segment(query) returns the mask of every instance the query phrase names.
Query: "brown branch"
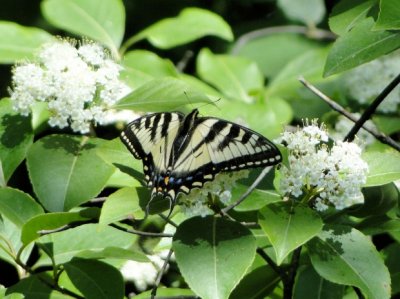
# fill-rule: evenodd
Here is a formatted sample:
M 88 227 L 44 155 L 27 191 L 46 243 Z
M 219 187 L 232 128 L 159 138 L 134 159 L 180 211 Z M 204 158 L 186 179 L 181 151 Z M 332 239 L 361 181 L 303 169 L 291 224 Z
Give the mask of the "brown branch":
M 159 233 L 148 232 L 140 231 L 132 229 L 124 228 L 113 223 L 109 225 L 119 230 L 129 233 L 142 236 L 153 237 L 157 237 L 164 238 L 162 237 L 171 238 L 174 236 L 173 234 Z
M 336 102 L 331 99 L 302 77 L 298 80 L 306 87 L 330 106 L 330 107 L 344 116 L 350 120 L 356 123 L 359 119 L 349 112 L 344 108 Z M 390 146 L 400 152 L 400 145 L 390 137 L 374 129 L 367 126 L 363 122 L 362 128 L 368 132 L 381 142 Z

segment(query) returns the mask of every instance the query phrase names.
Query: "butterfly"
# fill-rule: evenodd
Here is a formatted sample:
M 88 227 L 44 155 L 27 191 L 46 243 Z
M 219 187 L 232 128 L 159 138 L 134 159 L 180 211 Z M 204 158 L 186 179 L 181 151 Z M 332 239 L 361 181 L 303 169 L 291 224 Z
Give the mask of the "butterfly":
M 170 200 L 170 210 L 171 212 L 180 193 L 189 194 L 193 188 L 200 188 L 208 181 L 213 180 L 216 174 L 226 171 L 232 171 L 274 165 L 280 163 L 282 159 L 281 153 L 273 143 L 255 131 L 229 121 L 211 117 L 199 117 L 199 111 L 195 109 L 190 113 L 186 115 L 178 112 L 167 112 L 150 114 L 139 118 L 131 122 L 121 134 L 121 139 L 136 159 L 142 159 L 145 178 L 148 187 L 152 188 L 151 200 L 158 194 Z

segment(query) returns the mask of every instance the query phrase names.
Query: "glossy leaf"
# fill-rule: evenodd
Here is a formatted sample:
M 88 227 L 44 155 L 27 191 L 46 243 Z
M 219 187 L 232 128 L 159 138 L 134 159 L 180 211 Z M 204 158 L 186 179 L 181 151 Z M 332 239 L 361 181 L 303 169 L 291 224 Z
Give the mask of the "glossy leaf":
M 251 192 L 249 197 L 239 205 L 235 207 L 235 211 L 241 212 L 250 211 L 257 211 L 265 206 L 270 203 L 282 200 L 280 195 L 275 192 L 276 191 L 270 190 L 264 190 L 256 189 Z M 236 199 L 240 197 L 244 192 L 246 192 L 249 187 L 247 186 L 237 184 L 232 191 L 232 198 Z
M 39 275 L 34 275 L 23 279 L 14 285 L 7 289 L 6 295 L 11 295 L 22 294 L 24 299 L 71 299 L 71 297 L 63 294 L 51 288 L 42 281 L 39 277 Z M 9 297 L 12 298 L 19 298 L 17 297 Z M 43 277 L 43 279 L 47 277 Z
M 117 103 L 114 106 L 115 109 L 128 109 L 136 111 L 147 111 L 160 112 L 164 111 L 175 110 L 189 104 L 198 103 L 210 103 L 208 97 L 204 94 L 194 89 L 184 82 L 180 80 L 168 77 L 165 78 L 152 80 L 144 84 L 123 98 Z
M 383 215 L 397 205 L 399 201 L 399 192 L 397 188 L 394 183 L 390 183 L 385 185 L 365 188 L 362 190 L 364 197 L 364 202 L 362 205 L 354 207 L 353 209 L 349 211 L 349 214 L 360 218 L 365 217 L 377 215 Z
M 180 45 L 185 44 L 208 35 L 216 36 L 229 41 L 233 40 L 233 34 L 228 24 L 218 15 L 210 11 L 193 7 L 191 8 L 185 8 L 177 17 L 164 19 L 156 23 L 138 34 L 134 39 L 136 40 L 146 38 L 153 46 L 164 49 L 168 49 Z
M 322 47 L 318 43 L 300 35 L 291 33 L 284 33 L 280 34 L 267 35 L 256 39 L 251 39 L 244 44 L 240 44 L 240 38 L 232 50 L 233 53 L 247 58 L 257 63 L 264 76 L 272 78 L 276 76 L 286 65 L 290 61 L 308 51 L 314 49 Z M 261 52 L 260 49 L 264 49 Z
M 228 97 L 241 100 L 247 102 L 252 102 L 253 100 L 251 94 L 260 92 L 263 87 L 263 76 L 257 65 L 253 62 L 245 58 L 227 55 L 218 55 L 214 54 L 208 49 L 202 49 L 198 56 L 196 64 L 197 71 L 200 77 L 205 81 L 216 87 Z
M 99 139 L 64 135 L 50 135 L 39 140 L 30 148 L 27 159 L 29 174 L 34 190 L 40 201 L 48 211 L 66 211 L 83 203 L 96 196 L 104 187 L 114 168 L 106 163 L 96 155 L 96 148 L 103 142 Z
M 329 25 L 331 30 L 338 35 L 342 35 L 349 31 L 359 22 L 365 19 L 368 13 L 373 6 L 377 2 L 374 0 L 354 0 L 352 1 L 342 0 L 334 7 L 329 19 Z
M 121 272 L 115 268 L 108 264 L 97 260 L 75 258 L 63 266 L 71 281 L 80 292 L 88 299 L 114 298 L 116 299 L 124 297 L 124 284 Z
M 336 284 L 326 280 L 320 276 L 318 274 L 311 266 L 307 266 L 299 271 L 296 280 L 293 292 L 293 299 L 298 299 L 319 298 L 330 299 L 343 298 L 344 294 L 344 286 Z
M 139 204 L 140 193 L 141 189 L 137 188 L 126 187 L 119 190 L 109 196 L 106 201 L 103 205 L 100 216 L 99 223 L 104 225 L 125 219 L 141 219 L 144 217 L 144 213 L 142 209 Z
M 35 216 L 43 213 L 43 208 L 37 203 L 34 200 L 31 196 L 17 189 L 9 188 L 0 188 L 0 214 L 7 218 L 20 228 L 31 218 Z
M 372 60 L 390 52 L 400 47 L 400 33 L 387 31 L 373 31 L 374 22 L 373 18 L 370 17 L 356 24 L 352 30 L 338 38 L 335 42 L 329 53 L 324 70 L 324 76 L 328 76 L 345 71 Z
M 0 63 L 13 63 L 20 60 L 33 58 L 36 50 L 45 43 L 53 40 L 53 37 L 45 31 L 38 28 L 27 27 L 22 26 L 16 23 L 5 21 L 0 21 Z
M 251 299 L 264 298 L 268 296 L 279 282 L 280 278 L 277 273 L 267 266 L 261 266 L 248 273 L 239 283 L 233 291 L 229 298 L 232 299 L 244 299 L 242 298 Z
M 307 206 L 297 205 L 290 201 L 284 202 L 282 201 L 269 204 L 259 211 L 259 223 L 273 246 L 275 252 L 278 265 L 281 264 L 288 254 L 298 247 L 302 245 L 319 233 L 321 231 L 323 224 L 321 219 L 318 214 Z
M 23 225 L 21 239 L 24 244 L 28 244 L 41 236 L 39 231 L 46 230 L 53 230 L 58 228 L 62 228 L 63 226 L 74 222 L 83 221 L 87 221 L 94 218 L 98 215 L 98 208 L 88 208 L 77 212 L 51 213 L 43 214 L 32 218 Z
M 123 187 L 127 186 L 132 187 L 138 187 L 142 185 L 141 182 L 144 178 L 142 169 L 143 169 L 141 160 L 136 160 L 133 156 L 122 142 L 118 136 L 116 139 L 104 141 L 99 147 L 96 152 L 99 157 L 109 164 L 116 168 L 114 172 L 107 182 L 107 186 L 118 187 Z
M 2 165 L 3 175 L 6 183 L 20 163 L 25 159 L 28 149 L 33 144 L 33 134 L 30 122 L 30 117 L 25 117 L 18 114 L 12 107 L 11 99 L 3 98 L 0 101 L 0 159 Z
M 308 51 L 292 60 L 287 63 L 278 74 L 270 83 L 267 89 L 266 94 L 267 97 L 278 96 L 286 96 L 297 97 L 298 93 L 297 91 L 302 85 L 298 80 L 299 76 L 302 76 L 315 84 L 323 80 L 322 74 L 327 55 L 327 49 L 325 48 Z
M 185 280 L 193 291 L 204 299 L 218 299 L 227 298 L 233 289 L 244 275 L 254 259 L 256 247 L 255 239 L 249 230 L 238 223 L 221 218 L 209 216 L 207 217 L 197 217 L 191 218 L 181 223 L 178 227 L 173 240 L 173 246 L 178 266 Z
M 159 287 L 157 291 L 157 298 L 158 296 L 162 298 L 178 298 L 183 297 L 181 298 L 189 297 L 189 298 L 194 296 L 194 293 L 189 289 L 165 287 Z M 145 292 L 135 295 L 135 299 L 147 299 L 151 298 L 151 294 L 152 290 L 150 290 Z
M 145 263 L 147 262 L 151 262 L 146 255 L 142 252 L 138 250 L 132 249 L 127 249 L 116 247 L 108 247 L 101 249 L 94 249 L 90 250 L 82 251 L 77 254 L 77 257 L 89 259 L 102 259 L 109 258 L 114 259 L 131 260 Z
M 390 298 L 390 277 L 388 271 L 371 240 L 356 229 L 339 226 L 328 226 L 316 237 L 309 242 L 307 246 L 313 266 L 321 276 L 330 281 L 339 284 L 350 285 L 358 287 L 367 298 Z
M 101 226 L 94 224 L 86 224 L 71 229 L 40 237 L 38 241 L 43 247 L 47 244 L 52 244 L 52 250 L 56 264 L 61 264 L 70 261 L 75 256 L 83 255 L 90 251 L 97 251 L 102 250 L 108 247 L 117 247 L 125 249 L 130 248 L 137 237 L 108 226 Z M 43 257 L 38 264 L 40 265 L 49 263 L 50 261 L 48 257 Z
M 396 152 L 366 152 L 361 156 L 367 163 L 369 168 L 369 172 L 367 175 L 367 181 L 365 186 L 377 186 L 386 184 L 394 181 L 400 179 L 400 155 Z
M 378 18 L 374 29 L 396 30 L 400 30 L 400 6 L 398 1 L 394 0 L 380 0 L 380 9 Z
M 18 268 L 18 266 L 15 260 L 16 259 L 16 255 L 22 248 L 24 244 L 21 241 L 21 228 L 19 227 L 6 217 L 0 217 L 0 253 L 0 259 L 7 262 L 12 265 Z M 20 261 L 26 262 L 30 256 L 34 244 L 24 247 L 20 257 Z
M 313 24 L 313 25 L 317 24 L 321 22 L 326 12 L 325 5 L 324 1 L 320 0 L 298 0 L 294 1 L 288 0 L 278 0 L 277 3 L 286 16 L 291 20 L 295 21 L 299 21 L 307 25 Z
M 131 87 L 136 88 L 145 83 L 155 78 L 172 77 L 177 77 L 177 71 L 175 67 L 171 61 L 167 59 L 163 59 L 152 52 L 144 50 L 135 50 L 129 52 L 124 55 L 122 63 L 124 67 L 121 75 L 125 80 Z
M 125 20 L 125 13 L 123 4 L 121 0 L 46 0 L 42 2 L 42 12 L 47 21 L 56 27 L 81 36 L 85 36 L 97 41 L 107 46 L 116 57 L 118 57 L 118 48 L 122 40 L 124 34 Z
M 396 243 L 393 243 L 388 246 L 382 250 L 382 255 L 384 259 L 389 271 L 391 275 L 392 283 L 392 295 L 400 293 L 400 255 L 398 254 L 400 251 L 400 244 Z

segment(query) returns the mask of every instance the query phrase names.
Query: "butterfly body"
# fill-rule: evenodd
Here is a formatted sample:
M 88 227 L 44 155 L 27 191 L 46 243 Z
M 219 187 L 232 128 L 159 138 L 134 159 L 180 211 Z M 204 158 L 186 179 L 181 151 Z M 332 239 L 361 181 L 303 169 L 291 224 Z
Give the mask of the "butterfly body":
M 148 186 L 152 188 L 152 197 L 157 194 L 170 199 L 173 206 L 179 193 L 188 194 L 192 188 L 201 188 L 205 182 L 213 180 L 216 174 L 223 171 L 231 171 L 277 164 L 281 161 L 281 154 L 274 144 L 258 133 L 234 123 L 216 118 L 198 116 L 198 109 L 194 110 L 186 116 L 177 112 L 156 113 L 144 116 L 131 122 L 121 134 L 121 139 L 136 159 L 142 159 L 145 178 Z

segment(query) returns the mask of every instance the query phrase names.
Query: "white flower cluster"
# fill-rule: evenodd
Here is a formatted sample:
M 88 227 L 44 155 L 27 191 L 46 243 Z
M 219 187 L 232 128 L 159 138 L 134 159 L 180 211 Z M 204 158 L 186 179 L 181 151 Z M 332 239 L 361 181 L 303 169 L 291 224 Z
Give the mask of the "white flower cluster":
M 179 199 L 179 203 L 181 206 L 181 210 L 187 217 L 191 217 L 199 215 L 203 217 L 215 213 L 208 207 L 211 204 L 209 196 L 217 197 L 220 202 L 226 205 L 231 201 L 232 196 L 231 192 L 237 180 L 248 177 L 249 171 L 247 170 L 242 170 L 240 171 L 220 173 L 216 175 L 213 181 L 206 182 L 203 187 L 194 189 L 187 195 L 182 195 Z
M 343 140 L 347 134 L 355 124 L 344 116 L 340 115 L 337 120 L 330 136 L 333 140 L 338 141 Z M 375 139 L 372 135 L 365 130 L 361 128 L 357 134 L 357 144 L 362 148 L 373 143 Z M 374 123 L 370 119 L 364 124 L 369 128 L 377 129 Z M 361 116 L 359 113 L 354 113 L 352 114 L 358 118 Z
M 141 292 L 146 290 L 150 286 L 154 285 L 158 274 L 164 263 L 165 256 L 163 256 L 163 251 L 158 255 L 147 255 L 151 262 L 146 263 L 129 260 L 122 266 L 120 270 L 123 277 L 125 281 L 131 281 L 135 286 L 137 290 Z M 165 251 L 168 252 L 168 250 Z
M 342 209 L 358 203 L 363 203 L 364 199 L 361 191 L 361 187 L 366 181 L 366 175 L 368 171 L 368 165 L 360 158 L 361 150 L 355 143 L 341 142 L 336 142 L 330 150 L 324 142 L 328 142 L 328 135 L 323 127 L 318 127 L 315 121 L 311 125 L 307 125 L 301 130 L 294 132 L 285 132 L 278 141 L 286 146 L 289 151 L 288 159 L 289 163 L 288 167 L 282 166 L 281 173 L 280 187 L 282 192 L 289 196 L 300 197 L 301 195 L 314 199 L 315 208 L 320 211 L 327 209 L 328 205 L 332 205 L 337 209 Z
M 88 133 L 91 122 L 103 124 L 107 114 L 107 109 L 129 92 L 130 88 L 119 79 L 119 74 L 121 70 L 121 66 L 109 58 L 104 48 L 96 43 L 84 43 L 75 48 L 74 42 L 58 40 L 52 43 L 44 45 L 38 54 L 36 62 L 26 62 L 14 67 L 10 92 L 14 108 L 24 115 L 28 115 L 33 105 L 37 102 L 46 102 L 50 113 L 49 124 L 54 127 L 64 128 L 69 125 L 75 132 Z
M 400 52 L 397 52 L 372 61 L 355 68 L 347 73 L 345 77 L 345 86 L 350 97 L 362 104 L 368 104 L 381 93 L 384 88 L 399 74 L 400 66 Z M 379 106 L 377 110 L 384 113 L 396 112 L 400 103 L 400 86 L 397 86 L 385 99 Z

